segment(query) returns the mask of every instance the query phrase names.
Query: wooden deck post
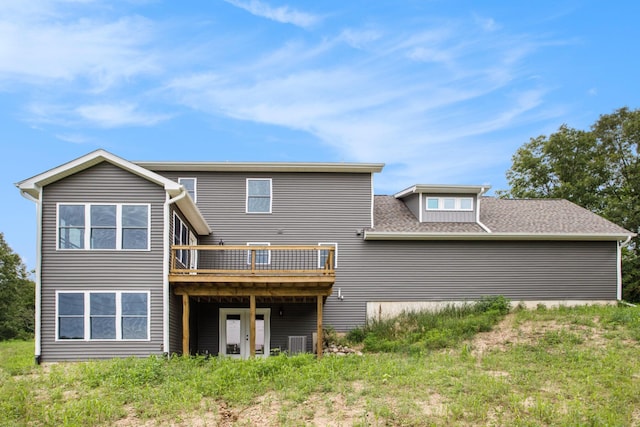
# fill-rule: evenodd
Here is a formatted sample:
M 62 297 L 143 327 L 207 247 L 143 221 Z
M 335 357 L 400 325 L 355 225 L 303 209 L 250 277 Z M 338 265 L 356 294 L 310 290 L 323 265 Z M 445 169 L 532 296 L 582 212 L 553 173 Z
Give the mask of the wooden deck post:
M 255 295 L 250 295 L 250 328 L 249 339 L 250 357 L 255 357 L 256 349 L 256 300 Z
M 183 307 L 182 324 L 183 328 L 182 337 L 182 355 L 190 355 L 190 350 L 189 346 L 190 344 L 190 340 L 189 331 L 190 315 L 189 294 L 183 294 L 182 302 Z
M 323 296 L 318 294 L 317 299 L 317 345 L 316 343 L 317 357 L 322 359 L 323 351 L 323 323 L 322 325 L 323 319 Z

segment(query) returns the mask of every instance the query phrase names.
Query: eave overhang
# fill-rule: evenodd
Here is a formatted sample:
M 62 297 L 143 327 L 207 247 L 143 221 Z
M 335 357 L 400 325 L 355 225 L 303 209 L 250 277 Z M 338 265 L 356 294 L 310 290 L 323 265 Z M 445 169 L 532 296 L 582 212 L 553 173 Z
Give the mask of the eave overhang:
M 184 187 L 178 183 L 138 165 L 103 150 L 99 149 L 81 157 L 15 184 L 23 194 L 28 195 L 37 200 L 43 187 L 99 164 L 105 161 L 162 187 L 171 198 L 175 197 L 185 191 Z M 211 233 L 211 230 L 194 202 L 187 196 L 176 202 L 198 234 L 203 235 Z
M 489 185 L 440 185 L 420 184 L 416 184 L 401 191 L 393 195 L 396 198 L 402 198 L 412 194 L 419 194 L 423 193 L 434 194 L 474 194 L 481 195 L 487 192 L 492 187 Z
M 269 173 L 276 172 L 305 172 L 310 173 L 314 172 L 349 173 L 379 173 L 383 168 L 385 163 L 329 163 L 307 162 L 157 162 L 141 161 L 134 163 L 144 168 L 156 171 L 193 172 L 265 172 Z
M 445 241 L 449 240 L 462 241 L 530 241 L 624 241 L 635 235 L 625 234 L 595 233 L 586 234 L 572 233 L 502 233 L 498 232 L 488 233 L 444 232 L 439 233 L 435 232 L 426 233 L 420 232 L 387 232 L 365 231 L 364 236 L 364 240 L 385 240 L 390 241 L 395 240 L 399 240 Z

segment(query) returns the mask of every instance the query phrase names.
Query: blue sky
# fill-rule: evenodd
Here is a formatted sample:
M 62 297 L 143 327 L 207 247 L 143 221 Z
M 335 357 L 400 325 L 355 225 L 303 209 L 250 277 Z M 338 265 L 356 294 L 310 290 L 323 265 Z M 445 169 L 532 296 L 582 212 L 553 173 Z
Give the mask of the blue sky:
M 185 2 L 142 0 L 33 0 L 0 2 L 0 194 L 4 207 L 0 214 L 0 231 L 31 269 L 35 264 L 35 206 L 21 196 L 13 184 L 101 147 L 129 160 L 265 161 L 355 161 L 387 163 L 384 172 L 376 177 L 376 193 L 391 194 L 415 183 L 490 184 L 496 189 L 506 189 L 505 173 L 516 149 L 532 137 L 553 132 L 563 123 L 585 129 L 601 115 L 623 106 L 639 108 L 639 1 L 610 2 L 541 0 L 535 2 L 415 0 L 367 1 L 210 0 Z

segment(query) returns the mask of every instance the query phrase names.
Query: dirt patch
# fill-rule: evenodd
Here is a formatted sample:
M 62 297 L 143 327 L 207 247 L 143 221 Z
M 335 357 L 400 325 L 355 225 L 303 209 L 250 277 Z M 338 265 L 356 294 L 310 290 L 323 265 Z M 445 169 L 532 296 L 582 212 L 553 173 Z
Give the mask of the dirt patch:
M 584 339 L 588 339 L 591 345 L 599 346 L 604 344 L 608 341 L 603 334 L 603 329 L 597 326 L 598 322 L 596 318 L 594 327 L 585 325 L 570 323 L 560 323 L 554 320 L 530 320 L 517 324 L 516 319 L 516 314 L 510 313 L 491 331 L 477 334 L 471 343 L 472 347 L 472 354 L 476 356 L 480 356 L 488 351 L 495 350 L 505 351 L 514 345 L 523 344 L 537 344 L 547 333 L 564 331 L 573 333 Z

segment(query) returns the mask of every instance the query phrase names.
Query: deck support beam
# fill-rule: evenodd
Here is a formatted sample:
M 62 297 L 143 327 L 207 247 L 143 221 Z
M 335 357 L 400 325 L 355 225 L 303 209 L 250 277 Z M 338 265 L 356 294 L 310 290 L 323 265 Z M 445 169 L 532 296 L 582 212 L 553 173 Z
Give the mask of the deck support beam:
M 189 294 L 183 294 L 182 303 L 183 308 L 182 319 L 182 354 L 186 356 L 190 354 L 190 338 L 189 334 L 190 318 L 190 313 Z
M 317 299 L 317 341 L 316 345 L 317 355 L 318 358 L 322 358 L 323 352 L 323 296 L 318 294 Z
M 250 356 L 251 358 L 255 357 L 256 349 L 256 299 L 255 295 L 250 295 L 250 323 L 249 340 Z

